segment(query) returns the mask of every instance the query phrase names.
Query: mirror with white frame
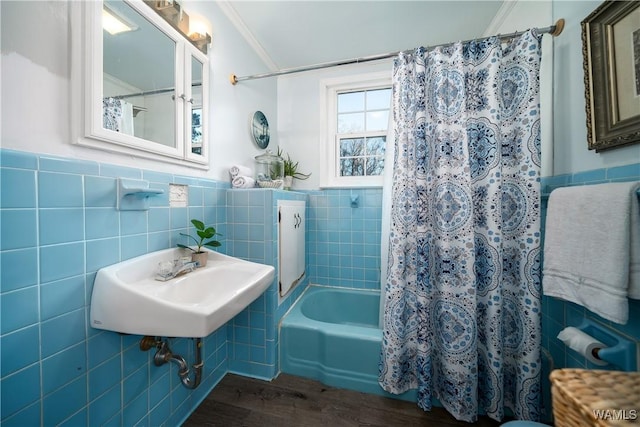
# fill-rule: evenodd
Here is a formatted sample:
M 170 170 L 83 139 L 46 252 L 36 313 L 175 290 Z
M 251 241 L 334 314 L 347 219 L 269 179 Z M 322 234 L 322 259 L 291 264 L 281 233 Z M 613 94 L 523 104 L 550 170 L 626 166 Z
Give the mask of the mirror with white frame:
M 208 164 L 206 121 L 207 113 L 208 58 L 145 3 L 138 0 L 106 0 L 102 2 L 82 2 L 85 38 L 84 46 L 85 60 L 82 75 L 84 79 L 83 95 L 84 111 L 79 112 L 84 116 L 84 131 L 76 143 L 107 150 L 135 154 L 168 162 L 191 164 L 205 169 Z M 108 26 L 109 21 L 115 21 L 116 30 Z
M 176 78 L 175 73 L 176 43 L 159 29 L 126 3 L 119 1 L 105 1 L 103 8 L 103 104 L 103 128 L 123 133 L 174 148 L 176 144 L 175 120 L 176 112 L 175 94 Z M 112 30 L 113 34 L 104 25 L 106 19 L 115 19 L 125 23 L 119 27 L 122 31 Z
M 191 128 L 191 136 L 189 139 L 191 143 L 191 152 L 194 154 L 204 155 L 203 146 L 203 101 L 202 78 L 204 65 L 196 58 L 192 56 L 191 59 L 191 97 L 189 101 L 190 106 Z

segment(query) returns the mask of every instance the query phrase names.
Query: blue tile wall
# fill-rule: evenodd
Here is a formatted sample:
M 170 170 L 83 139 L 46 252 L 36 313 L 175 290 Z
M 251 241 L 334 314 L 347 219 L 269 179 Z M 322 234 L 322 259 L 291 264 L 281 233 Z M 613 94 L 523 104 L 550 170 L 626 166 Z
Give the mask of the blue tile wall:
M 278 269 L 277 214 L 277 200 L 306 200 L 306 277 L 283 301 L 278 301 L 277 277 L 264 295 L 233 319 L 228 326 L 229 360 L 229 370 L 258 378 L 271 379 L 279 370 L 279 349 L 278 326 L 280 320 L 310 283 L 362 289 L 379 289 L 382 190 L 378 189 L 331 190 L 307 192 L 294 192 L 265 189 L 235 189 L 227 192 L 226 232 L 228 254 L 251 261 L 274 265 Z M 357 197 L 358 203 L 356 207 L 351 206 L 352 197 Z
M 138 351 L 139 338 L 91 329 L 87 323 L 93 281 L 98 268 L 152 251 L 168 248 L 185 239 L 179 234 L 190 231 L 190 218 L 203 218 L 221 233 L 222 251 L 248 260 L 277 265 L 277 200 L 308 200 L 308 194 L 271 190 L 228 190 L 228 184 L 131 168 L 2 150 L 0 154 L 2 202 L 0 212 L 3 227 L 0 241 L 2 325 L 0 339 L 2 347 L 2 423 L 8 425 L 60 424 L 65 425 L 136 424 L 175 425 L 185 418 L 228 370 L 269 380 L 279 372 L 277 326 L 280 319 L 304 290 L 315 268 L 310 265 L 316 245 L 308 245 L 308 276 L 286 299 L 279 303 L 276 280 L 265 294 L 221 329 L 205 339 L 205 381 L 192 393 L 180 385 L 174 366 L 156 368 L 151 362 L 152 355 Z M 352 218 L 342 211 L 342 240 L 327 240 L 332 245 L 343 244 L 342 257 L 355 255 L 360 261 L 342 261 L 345 267 L 359 269 L 358 273 L 343 273 L 340 277 L 350 277 L 352 281 L 338 284 L 365 288 L 367 275 L 363 270 L 371 266 L 376 270 L 379 235 L 366 238 L 363 233 L 370 228 L 379 228 L 379 203 L 373 193 L 367 205 Z M 116 211 L 115 192 L 117 176 L 150 180 L 153 187 L 165 189 L 165 196 L 152 200 L 149 211 Z M 189 184 L 189 205 L 185 208 L 169 208 L 167 195 L 169 183 Z M 186 339 L 172 342 L 174 352 L 192 353 Z M 333 193 L 324 196 L 336 205 L 343 202 Z M 317 215 L 308 207 L 307 218 L 323 218 L 323 214 Z
M 640 300 L 630 300 L 629 314 L 629 320 L 627 324 L 621 325 L 606 320 L 578 305 L 550 297 L 542 296 L 542 344 L 552 358 L 552 364 L 546 362 L 546 368 L 543 374 L 543 389 L 545 393 L 545 409 L 550 410 L 550 387 L 548 376 L 550 368 L 577 368 L 602 369 L 602 367 L 596 366 L 563 345 L 557 338 L 558 333 L 567 326 L 578 326 L 585 319 L 589 319 L 599 324 L 604 328 L 609 328 L 615 332 L 631 338 L 636 344 L 640 344 Z M 640 162 L 619 167 L 605 168 L 571 174 L 559 175 L 542 178 L 541 182 L 543 193 L 550 193 L 554 188 L 577 185 L 589 185 L 609 182 L 632 181 L 640 180 Z M 546 198 L 543 198 L 542 215 L 544 231 L 544 222 L 546 215 Z M 547 410 L 547 418 L 550 419 L 550 412 Z M 608 370 L 612 367 L 603 367 Z
M 2 309 L 1 346 L 2 425 L 39 425 L 42 416 L 46 424 L 79 425 L 121 424 L 178 425 L 228 370 L 268 380 L 277 374 L 279 346 L 277 327 L 279 321 L 309 283 L 352 288 L 379 289 L 382 190 L 378 189 L 348 189 L 299 192 L 272 190 L 229 190 L 227 183 L 102 164 L 0 150 L 1 219 L 0 254 L 0 304 Z M 179 233 L 190 231 L 189 218 L 199 217 L 222 233 L 222 251 L 241 258 L 277 266 L 277 203 L 278 199 L 307 200 L 307 276 L 284 302 L 278 303 L 276 280 L 264 295 L 217 332 L 204 339 L 205 381 L 193 392 L 181 386 L 174 366 L 154 367 L 151 354 L 137 350 L 138 338 L 88 328 L 87 320 L 93 279 L 97 268 L 148 252 L 166 248 L 183 241 Z M 575 305 L 543 296 L 543 346 L 550 351 L 554 367 L 593 367 L 558 343 L 555 335 L 566 326 L 578 324 L 585 317 L 640 341 L 640 302 L 633 301 L 628 325 L 614 325 Z M 169 182 L 189 184 L 190 203 L 187 208 L 169 208 L 167 195 L 153 200 L 147 212 L 120 212 L 115 210 L 115 183 L 118 176 L 149 180 L 153 186 L 168 189 Z M 547 191 L 560 186 L 581 185 L 640 179 L 640 163 L 543 178 L 542 185 Z M 176 340 L 172 344 L 176 353 L 192 354 L 189 340 Z M 353 196 L 358 198 L 357 207 L 350 204 Z M 73 401 L 65 400 L 69 393 L 74 393 Z
M 307 195 L 303 193 L 266 189 L 235 189 L 227 192 L 227 234 L 229 241 L 227 250 L 229 254 L 246 260 L 273 265 L 276 269 L 276 277 L 266 292 L 246 309 L 237 315 L 229 324 L 228 331 L 229 353 L 229 367 L 230 371 L 258 378 L 271 379 L 279 372 L 279 350 L 278 325 L 281 318 L 304 290 L 309 282 L 308 276 L 279 304 L 278 295 L 277 200 L 307 200 Z M 308 217 L 309 205 L 306 210 Z
M 379 289 L 381 208 L 382 192 L 378 189 L 321 190 L 304 194 L 269 190 L 227 190 L 228 185 L 211 181 L 116 166 L 2 150 L 1 154 L 1 275 L 0 302 L 2 310 L 1 343 L 2 425 L 38 425 L 42 417 L 46 424 L 79 425 L 119 424 L 174 425 L 187 416 L 227 370 L 262 378 L 271 378 L 278 372 L 278 321 L 309 283 L 367 289 Z M 307 278 L 284 303 L 278 304 L 276 280 L 265 294 L 223 328 L 205 339 L 205 382 L 193 393 L 181 387 L 174 366 L 157 368 L 150 361 L 151 355 L 137 350 L 137 338 L 90 329 L 86 323 L 94 274 L 100 267 L 150 251 L 167 248 L 182 240 L 179 233 L 188 231 L 190 218 L 199 217 L 222 233 L 223 249 L 234 256 L 277 266 L 276 207 L 278 199 L 307 200 Z M 633 301 L 628 325 L 615 325 L 573 304 L 543 297 L 543 345 L 550 351 L 554 367 L 594 367 L 559 344 L 555 337 L 561 329 L 587 318 L 640 341 L 640 302 Z M 189 207 L 169 208 L 166 196 L 153 200 L 148 213 L 115 211 L 115 177 L 150 179 L 154 186 L 168 190 L 168 182 L 189 184 Z M 543 188 L 640 179 L 640 163 L 544 178 Z M 174 349 L 190 353 L 186 340 L 176 340 Z M 352 196 L 358 196 L 358 206 L 351 207 Z
M 139 336 L 129 336 L 90 328 L 87 321 L 95 272 L 101 267 L 149 252 L 170 247 L 181 239 L 180 232 L 190 232 L 189 218 L 199 217 L 226 234 L 226 183 L 104 164 L 0 149 L 0 348 L 1 425 L 10 426 L 66 425 L 70 426 L 119 425 L 179 426 L 227 371 L 227 325 L 204 339 L 203 356 L 205 363 L 203 381 L 198 389 L 191 391 L 182 386 L 174 366 L 156 367 L 152 362 L 152 353 L 138 350 Z M 148 179 L 153 187 L 166 189 L 164 196 L 153 199 L 149 211 L 116 211 L 116 177 Z M 190 200 L 189 208 L 170 208 L 167 195 L 169 183 L 188 183 Z M 174 339 L 171 345 L 175 352 L 193 360 L 192 340 Z M 253 332 L 252 347 L 267 349 L 260 333 Z M 266 321 L 253 320 L 264 332 Z M 249 357 L 260 358 L 260 350 L 254 350 Z
M 370 289 L 380 289 L 380 253 L 382 202 L 382 189 L 341 189 L 315 192 L 309 193 L 309 205 L 307 225 L 310 283 L 349 288 Z M 357 206 L 352 206 L 352 197 L 357 197 Z

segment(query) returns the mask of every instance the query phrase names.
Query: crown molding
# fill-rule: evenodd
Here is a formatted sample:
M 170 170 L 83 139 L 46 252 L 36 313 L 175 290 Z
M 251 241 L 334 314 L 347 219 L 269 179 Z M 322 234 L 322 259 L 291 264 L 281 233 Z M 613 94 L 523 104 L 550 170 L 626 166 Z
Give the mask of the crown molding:
M 243 37 L 257 55 L 264 63 L 270 71 L 274 72 L 280 69 L 268 54 L 246 25 L 234 8 L 231 1 L 227 0 L 219 0 L 217 3 L 220 8 L 231 23 Z
M 499 30 L 508 19 L 514 8 L 518 2 L 518 0 L 507 0 L 502 3 L 500 9 L 496 13 L 490 24 L 487 27 L 484 33 L 483 37 L 490 37 L 499 33 Z

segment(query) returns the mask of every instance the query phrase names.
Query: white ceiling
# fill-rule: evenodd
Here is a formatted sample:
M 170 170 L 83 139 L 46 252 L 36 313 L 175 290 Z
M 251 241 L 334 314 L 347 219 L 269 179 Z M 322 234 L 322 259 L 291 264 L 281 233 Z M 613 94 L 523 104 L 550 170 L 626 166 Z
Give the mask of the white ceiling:
M 226 14 L 259 54 L 271 70 L 282 69 L 393 52 L 413 48 L 483 37 L 504 2 L 500 0 L 437 1 L 431 0 L 398 1 L 394 0 L 344 1 L 326 0 L 270 1 L 221 1 L 221 6 Z
M 503 4 L 515 0 L 415 0 L 411 1 L 393 0 L 290 0 L 286 1 L 274 0 L 251 1 L 239 0 L 219 0 L 220 7 L 265 63 L 271 71 L 375 55 L 485 36 Z M 122 2 L 109 1 L 110 7 L 138 24 L 140 30 L 115 36 L 105 35 L 105 72 L 142 90 L 148 90 L 169 87 L 173 77 L 170 54 L 162 54 L 158 47 L 147 48 L 156 44 L 159 32 Z M 152 65 L 153 69 L 140 72 L 140 63 Z

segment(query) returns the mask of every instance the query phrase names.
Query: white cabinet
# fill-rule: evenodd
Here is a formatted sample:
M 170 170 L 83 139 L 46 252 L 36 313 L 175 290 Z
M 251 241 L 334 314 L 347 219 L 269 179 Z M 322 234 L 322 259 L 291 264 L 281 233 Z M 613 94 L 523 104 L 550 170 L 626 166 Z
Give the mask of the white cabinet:
M 72 2 L 72 81 L 73 85 L 72 126 L 76 132 L 74 143 L 86 146 L 206 169 L 209 162 L 207 135 L 209 103 L 208 95 L 209 73 L 208 57 L 146 4 L 140 0 Z M 103 26 L 108 14 L 123 22 L 128 30 L 112 34 Z
M 305 201 L 278 200 L 278 220 L 279 274 L 279 296 L 283 297 L 301 281 L 305 273 Z

